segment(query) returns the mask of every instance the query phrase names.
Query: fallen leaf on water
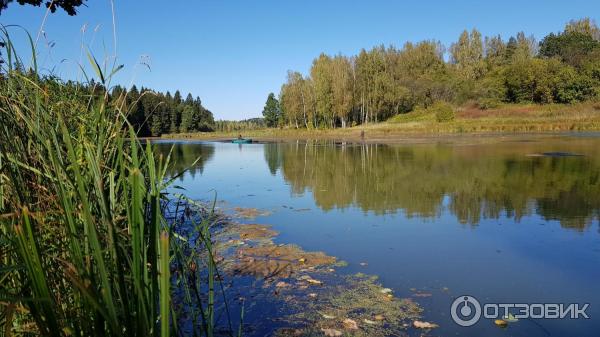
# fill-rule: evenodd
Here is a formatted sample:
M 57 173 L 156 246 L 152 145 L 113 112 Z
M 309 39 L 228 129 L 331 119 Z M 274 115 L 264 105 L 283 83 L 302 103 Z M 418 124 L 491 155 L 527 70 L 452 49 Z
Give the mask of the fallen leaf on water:
M 323 283 L 322 282 L 318 280 L 314 279 L 311 277 L 307 275 L 304 275 L 300 277 L 299 276 L 298 280 L 304 281 L 308 283 L 313 284 L 319 285 Z
M 428 322 L 420 321 L 418 321 L 418 320 L 413 322 L 413 326 L 416 328 L 421 329 L 431 329 L 436 328 L 439 326 L 436 324 Z
M 494 325 L 495 324 L 500 327 L 502 328 L 506 328 L 508 326 L 508 322 L 502 319 L 498 319 L 494 321 Z
M 496 319 L 494 322 L 497 326 L 503 328 L 507 327 L 508 323 L 508 322 L 502 319 Z
M 324 334 L 325 336 L 330 337 L 337 337 L 342 336 L 342 332 L 338 330 L 334 329 L 326 329 L 322 328 L 321 330 Z
M 356 321 L 353 320 L 349 318 L 345 319 L 344 318 L 343 324 L 346 329 L 352 330 L 356 330 L 358 329 L 358 325 L 357 325 Z

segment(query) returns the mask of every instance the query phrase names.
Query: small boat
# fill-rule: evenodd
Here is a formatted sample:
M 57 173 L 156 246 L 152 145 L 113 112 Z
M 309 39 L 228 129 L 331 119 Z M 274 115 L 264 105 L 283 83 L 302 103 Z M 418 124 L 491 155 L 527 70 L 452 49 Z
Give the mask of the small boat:
M 252 143 L 252 139 L 246 138 L 236 138 L 231 141 L 232 143 L 241 144 L 245 144 Z

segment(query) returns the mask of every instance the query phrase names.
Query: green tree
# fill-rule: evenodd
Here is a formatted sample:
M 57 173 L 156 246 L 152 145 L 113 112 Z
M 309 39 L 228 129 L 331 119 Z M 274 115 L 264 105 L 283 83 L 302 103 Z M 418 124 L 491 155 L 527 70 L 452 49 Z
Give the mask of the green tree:
M 316 101 L 316 110 L 319 120 L 323 120 L 328 127 L 333 127 L 334 120 L 333 109 L 333 94 L 332 83 L 331 58 L 325 54 L 322 53 L 318 58 L 314 60 L 310 72 L 312 80 L 313 79 Z
M 503 63 L 505 57 L 506 51 L 506 45 L 502 39 L 503 38 L 499 35 L 491 37 L 486 37 L 484 44 L 484 50 L 485 60 L 487 63 L 488 69 L 493 67 L 498 66 Z
M 557 34 L 551 33 L 542 40 L 540 44 L 540 55 L 546 57 L 558 57 L 561 61 L 574 66 L 580 66 L 583 62 L 587 60 L 589 55 L 595 51 L 600 49 L 600 42 L 592 37 L 592 35 L 573 30 Z
M 171 133 L 175 133 L 179 132 L 179 126 L 181 123 L 181 114 L 180 107 L 174 104 L 173 98 L 168 90 L 165 96 L 165 102 L 168 108 L 170 116 L 170 124 L 168 132 Z
M 338 118 L 341 122 L 342 127 L 345 128 L 347 124 L 352 108 L 353 102 L 353 83 L 352 66 L 349 59 L 341 54 L 333 58 L 331 65 L 332 77 L 332 81 L 331 85 L 332 89 L 332 108 L 336 118 Z
M 179 126 L 179 128 L 180 132 L 185 133 L 189 132 L 193 130 L 194 114 L 194 110 L 192 106 L 186 105 L 185 105 L 182 110 L 181 115 L 181 122 Z
M 460 76 L 468 80 L 473 80 L 481 78 L 484 72 L 483 61 L 483 43 L 481 34 L 475 29 L 473 29 L 470 34 L 465 30 L 460 36 L 458 42 L 454 43 L 450 48 L 452 61 L 456 66 Z
M 301 124 L 307 125 L 306 112 L 306 108 L 303 89 L 303 79 L 301 74 L 297 72 L 288 71 L 287 82 L 282 86 L 280 94 L 280 108 L 286 119 L 289 124 L 294 125 L 297 129 Z
M 275 97 L 275 93 L 269 93 L 268 97 L 263 110 L 262 113 L 268 127 L 276 127 L 278 123 L 281 113 L 279 103 Z
M 580 33 L 591 36 L 594 40 L 600 41 L 600 29 L 597 25 L 595 21 L 589 18 L 582 18 L 584 19 L 572 20 L 568 23 L 565 28 L 565 33 L 570 33 L 575 32 Z

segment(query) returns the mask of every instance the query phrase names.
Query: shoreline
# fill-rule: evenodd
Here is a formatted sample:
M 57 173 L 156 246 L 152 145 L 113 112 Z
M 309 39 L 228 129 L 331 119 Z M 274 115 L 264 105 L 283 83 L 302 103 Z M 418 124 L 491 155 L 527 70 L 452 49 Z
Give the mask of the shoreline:
M 490 132 L 468 133 L 416 133 L 381 135 L 370 135 L 366 133 L 364 138 L 360 138 L 360 131 L 355 135 L 342 135 L 332 134 L 327 131 L 322 132 L 298 133 L 293 135 L 291 131 L 287 134 L 278 133 L 270 134 L 264 134 L 262 130 L 248 131 L 242 135 L 246 138 L 252 138 L 253 144 L 276 143 L 287 143 L 315 141 L 325 141 L 339 143 L 362 144 L 380 144 L 384 145 L 405 144 L 457 143 L 479 143 L 503 141 L 517 141 L 521 139 L 525 140 L 575 136 L 594 137 L 600 137 L 600 129 L 598 130 L 574 131 L 520 132 Z M 146 137 L 141 139 L 152 141 L 190 141 L 229 142 L 238 137 L 231 133 L 214 132 L 214 133 L 180 134 L 171 134 L 158 137 Z
M 434 115 L 415 112 L 398 115 L 386 121 L 353 126 L 345 128 L 325 129 L 264 128 L 260 129 L 168 134 L 148 139 L 228 141 L 241 135 L 245 138 L 250 138 L 258 142 L 283 142 L 305 140 L 320 140 L 359 143 L 383 144 L 432 142 L 451 139 L 478 139 L 522 136 L 535 137 L 553 136 L 571 133 L 600 133 L 600 103 L 589 102 L 571 105 L 505 105 L 494 109 L 484 110 L 477 108 L 464 107 L 457 110 L 455 119 L 447 122 L 438 122 Z M 360 136 L 364 131 L 364 138 Z

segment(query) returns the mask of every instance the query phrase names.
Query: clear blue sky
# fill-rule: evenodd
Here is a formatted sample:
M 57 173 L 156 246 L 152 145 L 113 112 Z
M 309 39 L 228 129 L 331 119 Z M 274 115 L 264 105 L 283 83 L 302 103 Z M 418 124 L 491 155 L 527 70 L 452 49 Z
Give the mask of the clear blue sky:
M 313 59 L 321 52 L 355 54 L 361 49 L 381 44 L 402 46 L 404 42 L 431 39 L 439 40 L 447 46 L 455 40 L 463 29 L 476 27 L 485 35 L 501 34 L 505 38 L 522 30 L 540 39 L 548 33 L 560 31 L 569 19 L 587 17 L 596 18 L 600 13 L 600 0 L 520 0 L 486 1 L 482 0 L 406 1 L 353 0 L 200 1 L 115 0 L 118 63 L 126 65 L 115 81 L 127 85 L 131 82 L 163 91 L 180 89 L 184 95 L 188 92 L 201 97 L 204 105 L 215 113 L 217 119 L 240 119 L 260 116 L 268 92 L 278 93 L 289 68 L 307 73 Z M 88 24 L 83 40 L 97 57 L 112 56 L 114 52 L 110 0 L 87 0 L 88 7 L 81 7 L 79 15 L 70 17 L 61 11 L 49 16 L 44 27 L 45 35 L 38 44 L 40 62 L 46 68 L 65 78 L 76 77 L 80 55 L 83 25 Z M 21 24 L 36 36 L 45 13 L 44 9 L 12 3 L 0 17 L 0 24 Z M 21 49 L 26 46 L 23 34 L 15 33 Z M 139 65 L 141 58 L 150 62 L 151 70 Z

